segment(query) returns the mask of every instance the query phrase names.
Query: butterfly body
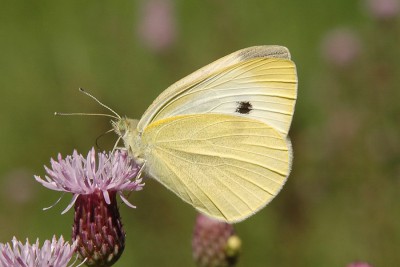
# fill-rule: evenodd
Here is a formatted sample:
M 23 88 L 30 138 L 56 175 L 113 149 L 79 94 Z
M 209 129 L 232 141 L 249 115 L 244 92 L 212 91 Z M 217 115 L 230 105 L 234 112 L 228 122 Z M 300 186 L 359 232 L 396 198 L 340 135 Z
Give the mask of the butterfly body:
M 199 211 L 217 219 L 233 223 L 243 220 L 259 210 L 275 197 L 284 184 L 291 169 L 292 155 L 291 145 L 287 136 L 292 119 L 297 92 L 297 76 L 295 67 L 286 48 L 278 46 L 258 46 L 237 51 L 204 67 L 169 87 L 153 102 L 139 121 L 123 118 L 113 124 L 115 131 L 122 139 L 131 156 L 140 164 L 145 164 L 143 172 L 157 180 Z

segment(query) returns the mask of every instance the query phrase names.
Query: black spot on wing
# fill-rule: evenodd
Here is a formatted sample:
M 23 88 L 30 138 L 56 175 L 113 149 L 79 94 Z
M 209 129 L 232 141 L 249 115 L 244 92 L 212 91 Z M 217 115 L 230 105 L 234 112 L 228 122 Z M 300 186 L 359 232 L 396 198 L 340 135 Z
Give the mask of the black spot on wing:
M 252 104 L 248 101 L 240 101 L 242 102 L 237 102 L 237 107 L 235 111 L 236 112 L 242 114 L 249 114 L 252 109 L 253 109 Z

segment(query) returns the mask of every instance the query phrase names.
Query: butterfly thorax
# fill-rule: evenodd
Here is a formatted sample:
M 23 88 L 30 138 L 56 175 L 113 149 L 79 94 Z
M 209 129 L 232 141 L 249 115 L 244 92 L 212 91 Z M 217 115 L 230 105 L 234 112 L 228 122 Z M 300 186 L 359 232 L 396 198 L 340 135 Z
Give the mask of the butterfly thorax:
M 114 130 L 117 134 L 123 141 L 126 149 L 127 149 L 130 156 L 136 160 L 138 164 L 142 164 L 144 160 L 143 157 L 143 149 L 141 145 L 141 133 L 137 129 L 138 120 L 131 119 L 124 117 L 117 121 L 113 121 L 112 123 Z

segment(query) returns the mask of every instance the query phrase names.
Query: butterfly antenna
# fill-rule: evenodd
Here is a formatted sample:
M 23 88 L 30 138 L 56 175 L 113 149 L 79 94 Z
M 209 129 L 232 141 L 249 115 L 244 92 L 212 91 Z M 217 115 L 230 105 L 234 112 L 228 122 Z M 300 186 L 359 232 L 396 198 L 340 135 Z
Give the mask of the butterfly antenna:
M 87 92 L 82 88 L 79 88 L 79 91 L 83 93 L 94 100 L 95 101 L 103 107 L 107 109 L 114 114 L 115 114 L 117 119 L 121 119 L 120 115 L 117 113 L 112 109 L 106 105 L 104 104 L 91 94 Z
M 54 115 L 59 116 L 102 116 L 108 117 L 118 120 L 121 118 L 108 114 L 92 113 L 71 113 L 55 112 Z

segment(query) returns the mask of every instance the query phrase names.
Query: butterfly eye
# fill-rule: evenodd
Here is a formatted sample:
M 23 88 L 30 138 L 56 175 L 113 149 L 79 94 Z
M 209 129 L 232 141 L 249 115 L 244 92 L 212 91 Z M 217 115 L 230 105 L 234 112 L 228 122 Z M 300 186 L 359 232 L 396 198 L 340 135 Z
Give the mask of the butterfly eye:
M 120 120 L 118 121 L 112 121 L 112 125 L 114 129 L 114 130 L 117 134 L 118 135 L 121 137 L 122 137 L 126 134 L 127 128 L 126 123 L 123 122 L 125 121 Z
M 129 126 L 126 121 L 120 121 L 119 126 L 119 128 L 120 136 L 123 137 L 126 135 L 129 129 Z

